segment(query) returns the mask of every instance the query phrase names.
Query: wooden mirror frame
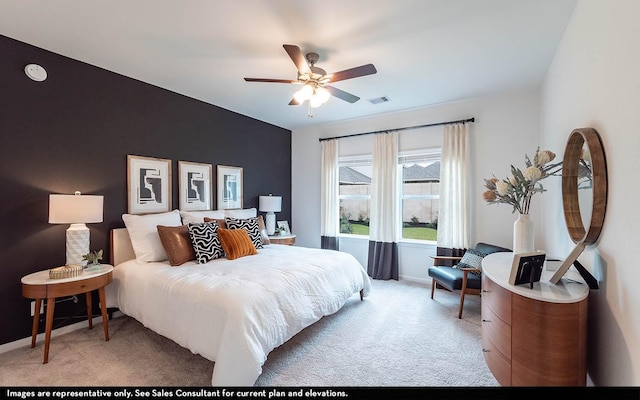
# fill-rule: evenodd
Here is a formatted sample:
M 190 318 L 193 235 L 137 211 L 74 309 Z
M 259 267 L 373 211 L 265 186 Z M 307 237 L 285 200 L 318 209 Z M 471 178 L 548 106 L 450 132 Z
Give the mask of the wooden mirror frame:
M 607 168 L 603 145 L 600 136 L 594 128 L 580 128 L 572 131 L 566 145 L 563 161 L 562 184 L 562 192 L 564 215 L 569 235 L 576 246 L 549 281 L 557 284 L 572 264 L 577 263 L 577 259 L 586 246 L 596 242 L 602 230 L 606 211 L 608 188 Z M 582 154 L 582 150 L 586 142 L 591 160 L 591 173 L 593 189 L 591 220 L 587 231 L 585 228 L 583 222 L 579 204 L 578 189 L 579 164 Z
M 602 144 L 600 137 L 596 130 L 591 128 L 581 128 L 573 130 L 566 145 L 563 161 L 562 185 L 564 216 L 569 234 L 574 243 L 589 245 L 596 242 L 602 230 L 606 210 L 608 185 L 606 161 Z M 581 157 L 583 146 L 586 142 L 591 158 L 591 168 L 593 191 L 591 221 L 587 232 L 583 224 L 578 198 L 578 168 Z

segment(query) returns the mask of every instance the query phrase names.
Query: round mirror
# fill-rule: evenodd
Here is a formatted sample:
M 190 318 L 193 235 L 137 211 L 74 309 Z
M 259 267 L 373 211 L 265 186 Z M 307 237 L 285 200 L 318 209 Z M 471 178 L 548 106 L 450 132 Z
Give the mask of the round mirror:
M 586 143 L 583 146 L 578 168 L 578 183 L 577 183 L 579 207 L 583 226 L 588 227 L 591 221 L 593 204 L 593 184 L 591 168 L 591 160 L 589 148 Z
M 607 199 L 607 172 L 605 156 L 600 136 L 594 128 L 580 128 L 572 131 L 566 146 L 563 161 L 562 184 L 562 191 L 564 214 L 567 227 L 570 236 L 574 243 L 588 245 L 596 242 L 602 229 L 605 215 Z

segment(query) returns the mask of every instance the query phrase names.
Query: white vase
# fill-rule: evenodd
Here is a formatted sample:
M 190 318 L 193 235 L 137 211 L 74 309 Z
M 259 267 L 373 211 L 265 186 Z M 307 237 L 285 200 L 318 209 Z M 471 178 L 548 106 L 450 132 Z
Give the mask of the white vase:
M 513 239 L 513 249 L 514 253 L 526 253 L 534 251 L 534 241 L 535 227 L 533 222 L 528 214 L 519 214 L 518 219 L 514 222 Z

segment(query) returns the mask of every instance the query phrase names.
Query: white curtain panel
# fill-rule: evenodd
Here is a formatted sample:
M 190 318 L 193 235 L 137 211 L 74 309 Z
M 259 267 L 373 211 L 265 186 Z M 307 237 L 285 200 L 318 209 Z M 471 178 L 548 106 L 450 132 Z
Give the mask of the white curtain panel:
M 339 201 L 338 197 L 339 183 L 338 152 L 338 140 L 333 139 L 322 141 L 321 179 L 321 236 L 332 237 L 336 237 L 339 232 L 339 219 L 335 217 L 339 215 Z
M 383 134 L 377 134 L 374 143 L 372 166 L 372 174 L 370 216 L 370 241 L 392 243 L 398 242 L 400 222 L 398 193 L 399 189 L 397 168 L 398 152 L 398 132 L 392 132 Z
M 470 225 L 470 170 L 469 125 L 462 123 L 445 125 L 444 130 L 444 139 L 441 156 L 440 181 L 440 209 L 438 221 L 437 240 L 439 247 L 458 249 L 465 249 L 469 247 Z

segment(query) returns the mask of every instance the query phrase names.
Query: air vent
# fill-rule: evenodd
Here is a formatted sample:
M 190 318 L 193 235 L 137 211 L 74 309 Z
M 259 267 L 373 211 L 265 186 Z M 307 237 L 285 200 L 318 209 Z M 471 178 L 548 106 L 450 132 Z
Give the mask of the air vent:
M 390 100 L 387 96 L 383 96 L 381 97 L 370 99 L 368 101 L 373 104 L 378 104 L 386 102 L 389 102 Z

